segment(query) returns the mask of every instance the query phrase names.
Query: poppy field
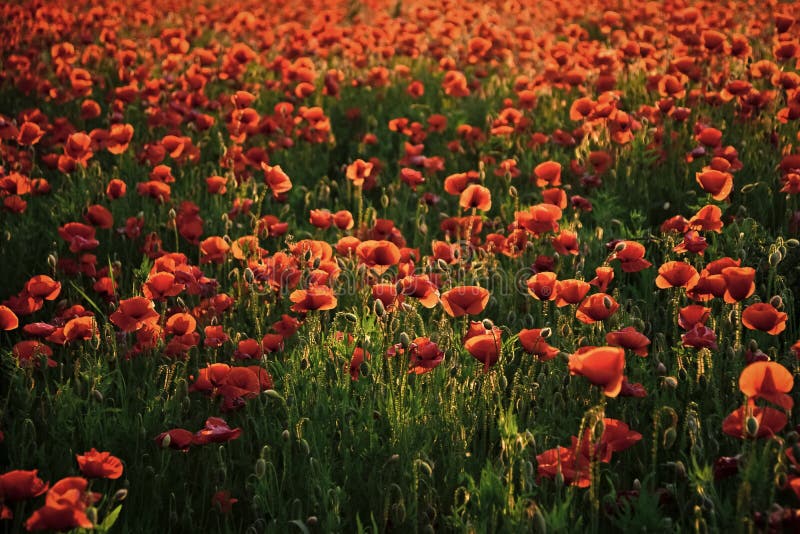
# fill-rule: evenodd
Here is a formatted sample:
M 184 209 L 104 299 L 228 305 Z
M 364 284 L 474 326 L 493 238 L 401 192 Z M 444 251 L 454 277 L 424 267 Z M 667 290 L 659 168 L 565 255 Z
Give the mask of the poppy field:
M 358 1 L 146 0 L 141 2 L 32 0 L 0 3 L 0 420 L 0 531 L 147 532 L 800 532 L 800 418 L 797 414 L 800 332 L 800 6 L 794 1 L 594 0 L 571 2 L 380 0 Z

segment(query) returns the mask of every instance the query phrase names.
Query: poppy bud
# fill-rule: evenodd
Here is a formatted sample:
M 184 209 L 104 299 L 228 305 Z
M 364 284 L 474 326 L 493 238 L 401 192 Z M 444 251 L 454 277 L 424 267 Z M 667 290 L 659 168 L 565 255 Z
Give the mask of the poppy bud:
M 775 267 L 779 264 L 782 259 L 782 255 L 781 255 L 780 251 L 776 250 L 776 251 L 769 255 L 769 262 L 770 266 Z
M 544 339 L 546 339 L 550 337 L 552 333 L 552 329 L 550 327 L 546 327 L 540 330 L 540 336 Z
M 176 218 L 177 214 L 175 209 L 173 208 L 171 208 L 168 213 L 168 218 L 170 221 L 174 221 Z
M 98 518 L 98 516 L 97 509 L 93 506 L 86 509 L 86 515 L 89 520 L 92 524 L 97 524 Z
M 603 299 L 603 303 L 605 308 L 609 310 L 612 309 L 613 305 L 614 304 L 612 300 L 609 296 L 605 296 Z
M 252 284 L 254 280 L 254 273 L 250 267 L 246 267 L 243 272 L 243 276 L 245 280 L 248 284 Z
M 427 224 L 423 222 L 424 223 L 422 223 L 418 225 L 418 229 L 419 233 L 423 235 L 427 235 L 428 229 Z
M 317 517 L 312 515 L 313 516 L 309 516 L 306 520 L 306 524 L 311 527 L 315 527 L 318 523 L 318 519 Z
M 104 398 L 101 392 L 95 389 L 94 388 L 91 392 L 92 397 L 96 402 L 101 403 L 103 402 Z
M 793 238 L 792 239 L 788 239 L 785 243 L 787 247 L 794 248 L 800 246 L 800 240 Z
M 307 358 L 303 358 L 300 362 L 300 368 L 301 370 L 305 370 L 309 368 L 310 364 L 309 360 Z
M 49 266 L 53 269 L 55 269 L 57 264 L 57 258 L 55 254 L 49 254 L 47 258 L 47 262 Z
M 482 325 L 485 330 L 491 330 L 494 326 L 493 322 L 490 319 L 486 318 L 487 319 L 483 319 L 482 324 Z
M 593 428 L 594 432 L 594 438 L 598 443 L 601 439 L 605 431 L 605 424 L 602 420 L 598 420 L 595 424 Z
M 783 308 L 783 303 L 782 298 L 778 295 L 774 295 L 769 301 L 769 303 L 775 308 L 779 310 Z
M 685 368 L 680 368 L 678 372 L 678 376 L 681 381 L 685 381 L 687 379 L 688 375 L 688 374 Z
M 171 437 L 169 433 L 166 433 L 162 439 L 161 443 L 161 447 L 165 449 L 168 448 L 171 442 Z
M 273 389 L 269 389 L 265 391 L 265 394 L 269 397 L 273 399 L 285 402 L 285 400 L 282 395 L 275 390 Z
M 641 483 L 639 479 L 637 478 L 635 478 L 632 484 L 633 489 L 636 491 L 641 491 Z
M 310 447 L 306 439 L 300 439 L 299 443 L 304 452 L 306 456 L 310 455 Z
M 782 490 L 785 489 L 788 483 L 788 478 L 786 472 L 780 472 L 775 475 L 774 481 L 777 488 Z
M 121 488 L 114 493 L 113 499 L 115 502 L 119 502 L 124 501 L 127 497 L 128 493 L 128 489 L 124 488 Z
M 359 373 L 364 376 L 369 376 L 369 366 L 366 362 L 362 362 L 360 366 L 359 367 Z
M 386 311 L 383 303 L 380 299 L 376 299 L 374 303 L 373 308 L 375 315 L 379 317 L 383 317 Z
M 759 427 L 759 423 L 757 419 L 751 415 L 746 418 L 745 423 L 745 428 L 746 436 L 751 437 L 756 437 L 758 433 Z
M 508 384 L 508 380 L 505 376 L 505 375 L 500 374 L 498 380 L 499 389 L 504 390 L 507 388 Z
M 676 389 L 678 385 L 678 379 L 672 376 L 668 376 L 664 378 L 664 386 L 667 388 L 672 389 Z
M 397 502 L 392 505 L 391 508 L 392 522 L 396 524 L 400 524 L 404 522 L 406 517 L 406 512 L 404 504 L 401 502 Z
M 663 436 L 663 440 L 662 442 L 665 449 L 670 449 L 676 440 L 677 436 L 677 433 L 674 427 L 670 427 L 664 432 Z
M 667 369 L 665 365 L 661 362 L 659 362 L 656 367 L 656 374 L 660 376 L 664 376 L 667 372 Z
M 511 198 L 516 198 L 518 195 L 518 191 L 515 186 L 510 186 L 508 190 L 508 193 Z
M 401 332 L 400 335 L 400 342 L 403 348 L 407 350 L 410 345 L 411 341 L 409 335 L 405 332 Z
M 342 314 L 343 317 L 350 322 L 354 323 L 358 323 L 358 319 L 356 315 L 352 313 L 348 312 Z
M 281 436 L 284 441 L 289 441 L 290 437 L 290 433 L 288 429 L 286 429 L 282 432 Z
M 558 489 L 562 488 L 564 483 L 564 478 L 563 474 L 560 469 L 559 471 L 558 469 L 554 478 L 555 484 Z

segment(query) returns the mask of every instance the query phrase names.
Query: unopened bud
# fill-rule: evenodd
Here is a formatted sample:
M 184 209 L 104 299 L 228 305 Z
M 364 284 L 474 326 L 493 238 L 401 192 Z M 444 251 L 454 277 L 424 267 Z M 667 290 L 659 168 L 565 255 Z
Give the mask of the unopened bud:
M 261 479 L 265 476 L 266 472 L 266 462 L 263 458 L 259 458 L 256 462 L 255 467 L 255 473 L 257 478 Z
M 385 315 L 386 310 L 382 300 L 378 299 L 376 299 L 373 306 L 373 310 L 376 316 L 381 317 Z
M 781 252 L 776 250 L 776 251 L 769 255 L 769 262 L 770 266 L 775 267 L 781 262 L 782 258 Z
M 663 437 L 663 446 L 667 449 L 671 448 L 675 441 L 677 437 L 677 433 L 674 427 L 670 427 L 664 432 Z
M 485 330 L 491 330 L 494 326 L 493 322 L 490 319 L 486 318 L 487 319 L 483 319 L 482 324 L 482 325 Z
M 124 488 L 121 488 L 114 493 L 113 499 L 115 502 L 119 502 L 124 501 L 127 497 L 128 493 L 128 489 Z
M 779 310 L 783 308 L 783 302 L 782 298 L 778 295 L 774 295 L 769 301 L 769 303 L 775 308 Z
M 753 438 L 757 436 L 759 429 L 759 423 L 757 419 L 751 415 L 746 418 L 745 423 L 745 430 L 747 437 Z
M 400 337 L 400 342 L 403 348 L 407 350 L 410 345 L 411 341 L 409 335 L 405 332 L 401 332 Z

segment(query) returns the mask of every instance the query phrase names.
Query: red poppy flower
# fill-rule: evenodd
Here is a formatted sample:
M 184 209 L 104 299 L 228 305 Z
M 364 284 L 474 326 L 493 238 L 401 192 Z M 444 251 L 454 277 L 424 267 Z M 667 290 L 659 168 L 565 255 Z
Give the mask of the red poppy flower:
M 292 189 L 292 183 L 290 179 L 282 169 L 280 165 L 272 166 L 265 163 L 261 163 L 261 167 L 265 173 L 265 181 L 273 192 L 273 196 L 277 198 L 280 195 L 286 193 Z
M 559 228 L 558 221 L 562 216 L 562 212 L 560 208 L 551 204 L 544 203 L 531 206 L 527 211 L 521 211 L 515 212 L 515 220 L 520 227 L 535 235 L 538 235 L 549 232 L 557 232 Z
M 381 274 L 387 270 L 393 265 L 397 265 L 401 259 L 400 249 L 392 242 L 383 240 L 379 241 L 373 240 L 368 240 L 360 243 L 356 249 L 356 253 L 359 258 L 360 262 L 375 271 L 376 273 Z
M 756 303 L 749 306 L 743 311 L 741 321 L 749 329 L 762 331 L 772 335 L 777 335 L 785 330 L 788 316 L 785 312 L 780 312 L 772 305 L 768 303 Z
M 338 301 L 331 288 L 326 286 L 313 286 L 306 290 L 296 290 L 290 294 L 290 299 L 293 304 L 290 309 L 296 312 L 304 312 L 316 310 L 324 311 L 332 309 L 337 306 Z
M 400 294 L 418 299 L 421 305 L 427 308 L 433 308 L 439 301 L 439 291 L 427 275 L 412 275 L 402 278 L 398 283 L 398 287 Z
M 352 182 L 355 187 L 362 187 L 366 179 L 368 179 L 372 174 L 374 170 L 373 164 L 360 159 L 358 159 L 346 167 L 346 178 Z
M 651 343 L 649 339 L 632 327 L 627 327 L 620 330 L 607 333 L 605 338 L 608 345 L 625 348 L 631 350 L 636 354 L 643 357 L 648 355 L 648 347 Z
M 724 299 L 726 303 L 733 303 L 741 301 L 747 298 L 753 294 L 755 290 L 754 280 L 756 273 L 755 269 L 748 267 L 727 267 L 722 270 L 722 275 L 725 281 L 725 288 Z
M 543 329 L 522 329 L 519 334 L 519 339 L 525 351 L 538 357 L 539 361 L 549 361 L 558 356 L 559 350 L 549 345 L 546 341 L 542 334 Z
M 392 283 L 381 283 L 373 285 L 371 289 L 372 297 L 376 300 L 380 300 L 384 306 L 386 311 L 394 311 L 398 302 L 398 284 Z
M 182 336 L 194 332 L 196 328 L 196 321 L 194 317 L 187 313 L 174 313 L 167 319 L 166 324 L 165 333 L 178 336 Z
M 124 332 L 133 332 L 145 326 L 155 326 L 160 318 L 159 314 L 155 311 L 153 301 L 144 297 L 133 297 L 128 299 L 121 301 L 118 309 L 109 317 L 110 321 L 118 327 Z
M 699 210 L 689 221 L 689 228 L 698 231 L 713 231 L 720 233 L 723 226 L 721 219 L 722 212 L 719 207 L 712 205 L 706 205 Z
M 679 309 L 678 325 L 685 330 L 691 330 L 698 324 L 705 325 L 710 316 L 711 309 L 703 306 L 693 304 Z
M 566 484 L 581 488 L 585 488 L 591 486 L 591 472 L 590 468 L 591 462 L 586 458 L 577 454 L 573 448 L 559 446 L 537 455 L 537 475 L 549 478 L 554 478 L 559 474 Z
M 48 490 L 49 484 L 46 483 L 37 476 L 38 470 L 13 470 L 0 475 L 0 500 L 7 502 L 13 502 L 35 498 Z
M 333 222 L 336 227 L 341 230 L 348 230 L 354 227 L 355 222 L 353 216 L 351 212 L 346 210 L 340 210 L 333 214 Z
M 606 292 L 611 282 L 614 278 L 614 272 L 613 268 L 605 266 L 600 266 L 595 269 L 596 276 L 588 283 L 591 285 L 597 286 L 601 292 Z
M 729 195 L 733 186 L 733 176 L 727 172 L 721 172 L 710 168 L 706 168 L 701 172 L 696 173 L 696 179 L 701 188 L 710 194 L 716 200 L 725 200 Z
M 214 493 L 211 500 L 212 508 L 223 514 L 231 513 L 233 504 L 237 503 L 239 499 L 232 498 L 228 490 L 221 490 Z
M 193 443 L 194 435 L 190 431 L 183 429 L 173 429 L 157 435 L 154 440 L 158 446 L 167 447 L 184 452 L 188 450 Z
M 681 336 L 683 346 L 698 348 L 702 348 L 717 349 L 716 336 L 715 332 L 711 329 L 699 323 L 696 323 L 693 328 Z
M 481 313 L 485 308 L 491 295 L 487 289 L 476 286 L 459 286 L 451 289 L 441 295 L 440 300 L 446 313 L 452 317 L 460 317 L 466 315 L 476 315 Z
M 61 284 L 46 275 L 37 275 L 28 280 L 25 285 L 25 291 L 31 296 L 36 299 L 41 299 L 51 301 L 56 299 L 60 293 L 61 288 Z
M 682 242 L 673 248 L 673 251 L 677 253 L 684 253 L 688 252 L 698 254 L 702 256 L 708 245 L 706 239 L 697 232 L 693 230 L 686 232 L 686 233 Z
M 66 342 L 70 342 L 78 340 L 88 340 L 96 337 L 99 333 L 95 319 L 91 316 L 75 317 L 68 321 L 63 328 L 63 335 Z
M 445 356 L 443 351 L 438 346 L 427 337 L 418 337 L 413 340 L 409 346 L 408 355 L 409 353 L 409 369 L 408 373 L 423 374 L 431 371 L 436 367 L 441 364 Z
M 670 287 L 679 287 L 690 288 L 698 282 L 699 274 L 696 269 L 687 263 L 678 261 L 665 262 L 659 269 L 655 284 L 662 289 Z
M 558 207 L 562 210 L 566 208 L 568 204 L 566 192 L 560 188 L 550 188 L 542 191 L 542 198 L 545 203 L 551 204 Z
M 12 330 L 17 329 L 19 325 L 19 321 L 17 316 L 11 309 L 4 305 L 0 305 L 0 330 Z
M 224 419 L 216 417 L 210 417 L 206 420 L 204 428 L 195 433 L 193 440 L 193 445 L 204 445 L 210 443 L 221 443 L 237 439 L 241 434 L 241 428 L 231 429 Z
M 576 318 L 580 321 L 586 324 L 592 324 L 596 322 L 605 320 L 616 312 L 620 305 L 610 295 L 603 293 L 596 293 L 588 297 L 581 303 L 576 312 Z
M 465 349 L 475 358 L 483 364 L 483 369 L 484 373 L 488 373 L 490 367 L 494 365 L 499 359 L 501 342 L 499 330 L 493 331 L 489 333 L 481 334 L 470 337 L 464 344 Z
M 623 272 L 637 272 L 642 270 L 651 266 L 651 262 L 644 260 L 645 248 L 641 243 L 634 241 L 620 241 L 615 248 L 616 252 L 613 254 L 611 259 L 619 259 Z
M 556 274 L 550 271 L 538 273 L 529 278 L 527 282 L 528 293 L 537 300 L 542 300 L 546 301 L 553 300 L 557 297 L 557 287 L 558 282 Z
M 792 409 L 794 402 L 788 394 L 793 389 L 793 376 L 786 368 L 777 362 L 767 361 L 760 361 L 748 365 L 742 372 L 739 379 L 740 391 L 751 399 L 761 398 L 778 405 L 788 411 Z
M 476 209 L 480 211 L 487 211 L 491 209 L 491 193 L 489 189 L 483 186 L 476 184 L 471 184 L 465 188 L 463 192 L 460 195 L 459 204 L 462 209 Z
M 55 367 L 58 363 L 50 358 L 54 353 L 49 346 L 37 340 L 24 340 L 15 344 L 12 349 L 12 353 L 18 361 L 20 367 L 27 368 L 34 366 L 39 367 L 42 361 L 41 357 L 45 357 L 48 367 Z
M 77 527 L 91 529 L 94 525 L 86 514 L 86 509 L 100 498 L 99 494 L 88 492 L 88 481 L 80 477 L 69 477 L 56 482 L 49 490 L 46 496 L 45 505 L 33 512 L 24 525 L 28 531 L 49 530 L 69 530 Z
M 20 126 L 17 138 L 17 143 L 24 146 L 32 146 L 39 142 L 45 133 L 39 126 L 39 125 L 33 122 L 26 121 Z
M 162 301 L 169 297 L 173 297 L 179 295 L 186 287 L 184 284 L 176 283 L 174 275 L 168 272 L 161 272 L 150 275 L 142 287 L 142 291 L 145 297 L 149 299 Z
M 98 452 L 94 447 L 90 451 L 86 452 L 82 455 L 75 455 L 81 472 L 85 477 L 92 478 L 101 478 L 116 479 L 120 478 L 123 472 L 123 465 L 119 458 L 113 456 L 108 452 Z
M 582 347 L 569 357 L 569 365 L 570 374 L 583 376 L 593 384 L 602 387 L 605 395 L 611 397 L 616 397 L 621 390 L 625 365 L 624 350 L 619 347 Z
M 588 292 L 591 286 L 587 282 L 575 279 L 559 280 L 556 285 L 556 306 L 559 307 L 580 303 Z
M 553 161 L 547 161 L 537 165 L 534 169 L 534 175 L 537 187 L 543 187 L 548 186 L 553 187 L 557 187 L 561 185 L 561 174 L 562 168 L 560 163 Z
M 743 439 L 747 437 L 759 438 L 773 436 L 782 431 L 788 422 L 788 417 L 783 411 L 768 407 L 759 407 L 750 399 L 746 405 L 735 410 L 724 419 L 722 425 L 722 429 L 724 433 L 732 437 Z M 751 416 L 756 422 L 756 431 L 754 436 L 747 436 L 746 420 Z
M 355 347 L 348 368 L 351 376 L 351 380 L 358 380 L 360 376 L 361 366 L 365 360 L 369 360 L 371 356 L 370 353 L 365 350 L 361 347 Z
M 212 236 L 207 238 L 200 243 L 200 250 L 201 254 L 200 261 L 201 264 L 210 263 L 215 263 L 220 264 L 224 262 L 227 254 L 230 249 L 230 245 L 221 237 L 217 236 Z

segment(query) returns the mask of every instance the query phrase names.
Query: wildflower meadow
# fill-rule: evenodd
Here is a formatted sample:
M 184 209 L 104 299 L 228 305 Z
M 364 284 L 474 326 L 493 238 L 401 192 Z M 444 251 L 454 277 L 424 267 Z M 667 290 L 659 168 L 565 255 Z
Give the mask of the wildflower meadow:
M 800 305 L 800 2 L 771 0 L 539 0 L 347 0 L 136 0 L 13 0 L 0 3 L 0 492 L 0 532 L 118 533 L 549 532 L 800 532 Z

